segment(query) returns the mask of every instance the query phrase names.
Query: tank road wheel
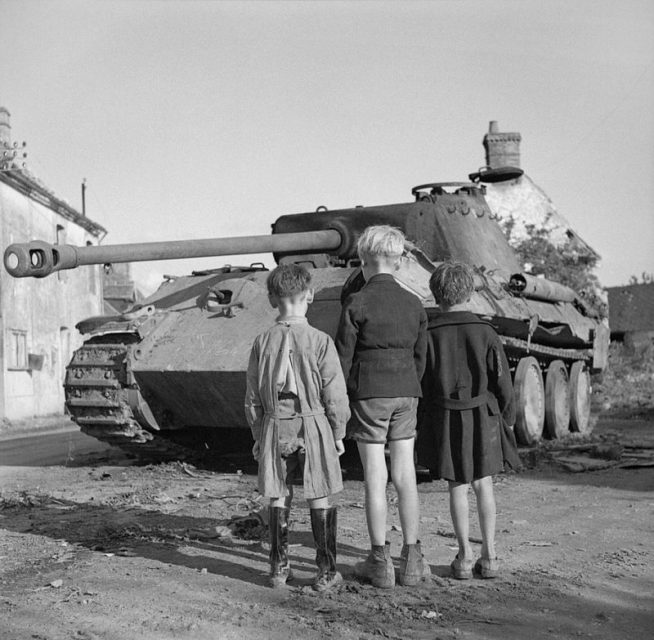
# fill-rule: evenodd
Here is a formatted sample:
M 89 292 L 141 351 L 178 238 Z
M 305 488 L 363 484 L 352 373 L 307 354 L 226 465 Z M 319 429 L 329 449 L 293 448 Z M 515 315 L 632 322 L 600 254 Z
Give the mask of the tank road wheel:
M 589 433 L 592 429 L 590 421 L 591 405 L 591 384 L 589 371 L 585 363 L 580 361 L 575 361 L 571 367 L 569 387 L 570 393 L 571 421 L 571 430 L 582 434 Z
M 545 411 L 544 402 L 545 398 L 542 374 L 537 360 L 531 356 L 520 359 L 516 370 L 514 380 L 514 388 L 516 404 L 516 420 L 515 431 L 518 442 L 525 445 L 531 445 L 538 441 L 542 436 L 544 424 Z
M 560 360 L 554 360 L 548 367 L 545 380 L 545 427 L 546 435 L 550 438 L 559 438 L 569 433 L 570 413 L 570 399 L 568 375 L 564 363 Z

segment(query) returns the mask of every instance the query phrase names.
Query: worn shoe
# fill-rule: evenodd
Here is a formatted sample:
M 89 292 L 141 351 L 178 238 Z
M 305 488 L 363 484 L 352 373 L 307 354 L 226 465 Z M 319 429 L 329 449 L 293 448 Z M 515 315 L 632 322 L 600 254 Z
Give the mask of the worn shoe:
M 478 575 L 483 579 L 492 579 L 498 577 L 500 565 L 498 558 L 486 558 L 480 557 L 476 562 L 474 566 L 474 573 Z
M 313 590 L 320 592 L 327 591 L 343 581 L 341 573 L 337 571 L 332 572 L 319 573 L 312 585 Z
M 472 578 L 473 561 L 470 559 L 460 559 L 457 553 L 457 555 L 450 566 L 452 571 L 452 576 L 456 579 L 463 580 Z
M 269 576 L 269 587 L 276 588 L 285 587 L 288 580 L 293 579 L 293 574 L 288 560 L 286 566 L 278 566 L 271 568 L 271 572 Z
M 356 577 L 370 581 L 374 587 L 388 589 L 393 588 L 395 584 L 395 572 L 392 559 L 390 555 L 390 543 L 386 541 L 385 545 L 373 545 L 369 554 L 365 561 L 356 563 L 354 571 Z
M 414 586 L 419 582 L 425 580 L 431 576 L 431 570 L 422 553 L 420 540 L 413 544 L 404 544 L 401 551 L 399 573 L 399 581 L 402 586 Z

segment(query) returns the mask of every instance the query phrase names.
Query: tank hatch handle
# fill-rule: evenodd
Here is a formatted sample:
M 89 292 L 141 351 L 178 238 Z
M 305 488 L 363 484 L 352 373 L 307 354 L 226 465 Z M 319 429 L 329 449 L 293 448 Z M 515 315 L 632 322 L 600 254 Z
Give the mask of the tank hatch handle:
M 208 295 L 206 301 L 206 309 L 211 312 L 222 311 L 228 317 L 234 317 L 236 313 L 236 309 L 243 309 L 245 304 L 241 301 L 232 302 L 232 298 L 233 292 L 225 289 L 220 289 L 216 287 L 211 287 L 208 291 Z

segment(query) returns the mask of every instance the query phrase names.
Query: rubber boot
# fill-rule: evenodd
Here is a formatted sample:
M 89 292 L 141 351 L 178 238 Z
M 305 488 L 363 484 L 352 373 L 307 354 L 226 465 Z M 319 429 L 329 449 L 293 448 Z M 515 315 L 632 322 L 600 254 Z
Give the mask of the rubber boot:
M 325 591 L 342 581 L 342 575 L 336 570 L 336 544 L 337 522 L 337 510 L 335 506 L 327 509 L 310 509 L 311 525 L 316 551 L 316 562 L 318 569 L 313 585 L 313 589 L 320 592 Z
M 413 544 L 404 544 L 402 548 L 400 559 L 399 580 L 400 584 L 404 586 L 415 586 L 419 582 L 424 580 L 431 576 L 431 570 L 422 553 L 420 540 Z
M 269 507 L 270 557 L 270 576 L 269 583 L 271 587 L 283 587 L 292 576 L 288 557 L 288 522 L 290 509 L 282 507 Z
M 369 580 L 375 587 L 389 589 L 394 587 L 395 583 L 395 573 L 392 559 L 390 555 L 390 543 L 386 541 L 385 545 L 373 545 L 369 554 L 365 561 L 355 564 L 355 576 L 364 579 Z

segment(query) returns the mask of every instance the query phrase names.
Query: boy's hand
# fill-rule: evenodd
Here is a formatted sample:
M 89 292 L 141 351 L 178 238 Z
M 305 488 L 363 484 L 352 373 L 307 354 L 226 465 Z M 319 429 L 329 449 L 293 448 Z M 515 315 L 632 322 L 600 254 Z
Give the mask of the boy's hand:
M 255 442 L 253 446 L 252 451 L 253 458 L 257 461 L 259 461 L 260 448 L 260 444 L 259 441 L 255 441 Z
M 342 438 L 338 440 L 335 440 L 335 446 L 338 456 L 341 456 L 345 451 L 345 450 Z

